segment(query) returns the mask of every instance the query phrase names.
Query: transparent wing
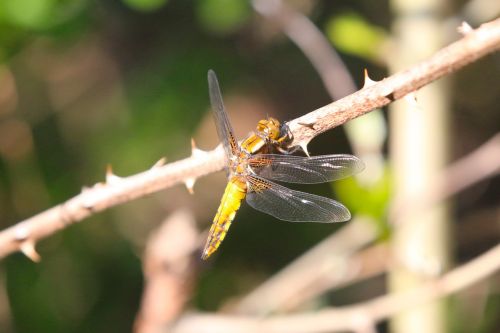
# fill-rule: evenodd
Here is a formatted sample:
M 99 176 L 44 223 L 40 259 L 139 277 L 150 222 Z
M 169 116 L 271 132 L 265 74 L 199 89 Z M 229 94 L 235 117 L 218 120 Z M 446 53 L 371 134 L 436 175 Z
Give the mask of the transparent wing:
M 348 221 L 351 217 L 349 210 L 340 203 L 328 198 L 302 192 L 292 190 L 259 177 L 248 176 L 249 189 L 246 199 L 249 205 L 255 209 L 275 217 L 282 220 L 293 222 L 314 222 L 327 223 Z
M 358 158 L 352 155 L 326 155 L 307 157 L 273 154 L 257 154 L 250 158 L 249 163 L 253 171 L 261 177 L 278 181 L 293 183 L 302 183 L 307 184 L 327 182 L 344 178 L 360 172 L 364 169 L 364 163 Z
M 226 112 L 224 106 L 221 93 L 216 75 L 213 70 L 208 70 L 208 76 L 209 92 L 211 104 L 213 111 L 214 120 L 217 128 L 218 136 L 222 143 L 227 157 L 230 158 L 231 156 L 236 154 L 239 148 Z

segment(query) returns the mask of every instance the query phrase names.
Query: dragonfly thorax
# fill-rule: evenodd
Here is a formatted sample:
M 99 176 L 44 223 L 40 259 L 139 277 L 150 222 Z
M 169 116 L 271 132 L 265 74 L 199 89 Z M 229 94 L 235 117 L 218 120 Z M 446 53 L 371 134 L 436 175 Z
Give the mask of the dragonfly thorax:
M 272 153 L 275 151 L 282 152 L 287 151 L 282 148 L 291 140 L 291 136 L 289 131 L 285 124 L 281 124 L 277 119 L 271 117 L 259 121 L 255 131 L 245 140 L 241 143 L 241 149 L 250 154 L 263 153 Z
M 248 159 L 249 161 L 250 154 L 242 150 L 238 153 L 238 154 L 231 157 L 229 161 L 229 165 L 230 173 L 233 175 L 241 176 L 245 176 L 249 174 L 251 172 Z

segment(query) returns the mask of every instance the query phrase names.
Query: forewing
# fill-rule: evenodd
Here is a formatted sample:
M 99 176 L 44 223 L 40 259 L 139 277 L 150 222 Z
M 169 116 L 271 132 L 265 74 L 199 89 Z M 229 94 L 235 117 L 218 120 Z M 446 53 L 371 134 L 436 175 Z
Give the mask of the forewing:
M 252 169 L 255 173 L 261 177 L 278 181 L 293 183 L 302 183 L 307 184 L 328 182 L 344 178 L 360 172 L 364 169 L 364 163 L 358 158 L 352 155 L 343 154 L 337 155 L 324 155 L 309 157 L 273 154 L 258 154 L 251 157 L 249 162 Z
M 282 220 L 293 222 L 314 222 L 327 223 L 348 221 L 351 217 L 349 210 L 340 203 L 328 198 L 293 190 L 287 188 L 259 177 L 248 176 L 249 189 L 246 199 L 249 205 L 255 209 L 275 217 Z
M 209 70 L 208 75 L 209 93 L 214 119 L 218 134 L 218 136 L 222 143 L 227 157 L 229 158 L 238 152 L 239 148 L 226 112 L 224 106 L 221 93 L 216 75 L 213 70 Z

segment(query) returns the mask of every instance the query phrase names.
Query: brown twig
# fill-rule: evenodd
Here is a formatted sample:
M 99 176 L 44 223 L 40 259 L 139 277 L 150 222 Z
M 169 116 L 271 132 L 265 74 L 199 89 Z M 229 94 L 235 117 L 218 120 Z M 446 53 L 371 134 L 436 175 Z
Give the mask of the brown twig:
M 159 229 L 155 231 L 148 241 L 144 256 L 143 262 L 145 281 L 145 286 L 140 310 L 135 322 L 134 333 L 151 333 L 160 332 L 162 328 L 178 317 L 182 312 L 191 292 L 194 268 L 193 253 L 199 246 L 198 233 L 193 216 L 187 211 L 178 211 L 170 216 Z
M 113 175 L 109 169 L 106 178 L 106 183 L 98 183 L 91 188 L 82 189 L 82 193 L 63 203 L 17 224 L 0 232 L 0 258 L 16 251 L 21 251 L 36 262 L 39 258 L 34 248 L 36 242 L 60 230 L 93 214 L 117 205 L 175 185 L 222 169 L 224 165 L 223 149 L 218 149 L 208 152 L 203 152 L 195 148 L 191 157 L 165 165 L 162 160 L 155 164 L 150 170 L 128 177 L 123 178 Z
M 40 259 L 34 249 L 35 243 L 72 223 L 82 220 L 92 214 L 183 182 L 191 183 L 199 177 L 223 169 L 224 159 L 222 150 L 216 150 L 206 153 L 195 149 L 192 157 L 166 165 L 156 165 L 150 170 L 125 178 L 108 175 L 106 184 L 98 184 L 90 189 L 85 190 L 79 195 L 59 205 L 8 228 L 0 233 L 0 258 L 16 251 L 21 251 L 34 260 Z M 435 80 L 457 70 L 474 61 L 500 48 L 500 18 L 470 32 L 460 40 L 443 49 L 427 60 L 405 71 L 396 74 L 344 98 L 289 122 L 289 126 L 294 137 L 293 145 L 299 145 L 305 148 L 310 140 L 322 132 L 343 124 L 372 110 L 383 106 L 410 93 Z
M 274 289 L 279 293 L 274 294 L 272 289 L 267 289 L 267 296 L 273 299 L 272 301 L 262 298 L 263 307 L 261 310 L 255 303 L 253 308 L 238 308 L 236 313 L 241 314 L 256 315 L 254 314 L 267 315 L 274 313 L 280 313 L 296 311 L 322 295 L 329 291 L 340 288 L 384 274 L 392 263 L 389 247 L 386 243 L 380 243 L 360 250 L 355 253 L 347 253 L 327 257 L 323 254 L 323 261 L 312 267 L 304 265 L 305 271 L 299 276 L 298 274 L 291 275 L 290 279 L 284 277 L 285 282 L 289 283 L 285 286 L 296 287 L 296 289 L 286 290 L 282 287 Z M 302 276 L 305 281 L 292 280 Z M 273 283 L 276 283 L 280 280 L 274 280 L 273 276 Z M 278 274 L 283 276 L 284 270 Z M 253 297 L 256 293 L 252 292 Z
M 500 19 L 495 20 L 484 24 L 479 28 L 468 33 L 460 40 L 444 48 L 428 59 L 411 68 L 397 73 L 383 80 L 364 88 L 357 92 L 296 119 L 289 123 L 290 129 L 295 136 L 291 146 L 306 146 L 312 138 L 330 129 L 362 115 L 376 108 L 382 107 L 413 92 L 437 79 L 455 71 L 484 56 L 500 49 Z
M 315 313 L 275 316 L 269 319 L 260 317 L 199 314 L 194 314 L 183 316 L 169 332 L 174 333 L 210 333 L 214 332 L 221 333 L 229 332 L 234 333 L 248 333 L 252 332 L 267 333 L 283 332 L 294 333 L 315 333 L 341 331 L 361 331 L 365 328 L 373 327 L 374 323 L 385 319 L 395 314 L 408 309 L 459 291 L 470 286 L 475 283 L 490 276 L 500 269 L 500 244 L 475 259 L 451 271 L 440 278 L 429 281 L 409 291 L 381 296 L 370 301 L 354 305 L 337 308 L 328 308 Z
M 322 32 L 304 15 L 291 9 L 287 4 L 280 0 L 253 0 L 252 3 L 254 9 L 259 13 L 269 19 L 272 23 L 276 23 L 282 29 L 289 39 L 299 47 L 312 64 L 323 82 L 326 89 L 333 99 L 339 99 L 357 90 L 355 82 L 340 57 L 330 45 Z

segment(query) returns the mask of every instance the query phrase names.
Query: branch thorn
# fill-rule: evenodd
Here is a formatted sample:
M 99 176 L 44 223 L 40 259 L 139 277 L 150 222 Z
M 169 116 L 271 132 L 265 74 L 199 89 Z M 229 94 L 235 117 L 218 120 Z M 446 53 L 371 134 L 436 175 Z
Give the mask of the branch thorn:
M 163 157 L 157 161 L 151 168 L 152 169 L 154 169 L 162 166 L 165 165 L 165 164 L 167 160 L 165 157 Z
M 194 189 L 193 189 L 196 179 L 194 178 L 189 178 L 184 181 L 184 182 L 187 189 L 190 194 L 193 195 L 194 193 Z
M 371 86 L 372 86 L 378 82 L 373 80 L 369 77 L 368 71 L 365 67 L 364 72 L 364 84 L 363 88 L 367 88 Z
M 191 156 L 194 157 L 195 157 L 207 154 L 206 153 L 206 152 L 202 150 L 197 148 L 196 145 L 194 138 L 191 138 L 191 148 L 192 152 Z
M 20 246 L 20 251 L 30 259 L 35 262 L 39 262 L 41 259 L 40 255 L 36 252 L 33 241 L 24 241 Z
M 467 22 L 463 21 L 459 27 L 457 29 L 458 32 L 464 36 L 473 31 L 474 30 Z
M 118 182 L 122 180 L 122 178 L 114 174 L 113 173 L 112 167 L 111 164 L 108 164 L 106 170 L 106 184 L 113 185 L 111 184 L 115 184 Z
M 307 127 L 313 130 L 314 130 L 314 128 L 315 122 L 313 121 L 308 121 L 310 122 L 305 123 L 307 122 L 300 122 L 298 123 L 299 125 Z
M 307 146 L 308 146 L 308 142 L 303 142 L 299 143 L 299 146 L 303 151 L 306 155 L 308 157 L 310 157 L 310 154 L 309 154 Z

